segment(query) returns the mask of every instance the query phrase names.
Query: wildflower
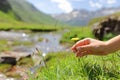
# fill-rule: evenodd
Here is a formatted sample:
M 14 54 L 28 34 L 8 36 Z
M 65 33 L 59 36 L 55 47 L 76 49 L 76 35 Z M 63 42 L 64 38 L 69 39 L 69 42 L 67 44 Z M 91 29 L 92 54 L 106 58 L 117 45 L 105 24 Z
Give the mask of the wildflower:
M 70 39 L 73 41 L 78 41 L 80 39 L 77 37 L 75 38 Z

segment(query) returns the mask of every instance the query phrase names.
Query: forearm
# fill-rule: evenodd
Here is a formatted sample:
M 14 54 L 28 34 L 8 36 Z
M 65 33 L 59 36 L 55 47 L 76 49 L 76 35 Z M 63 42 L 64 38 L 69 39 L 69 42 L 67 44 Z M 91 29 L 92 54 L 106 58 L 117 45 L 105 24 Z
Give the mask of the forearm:
M 108 49 L 111 53 L 112 52 L 116 51 L 120 49 L 120 35 L 117 36 L 107 41 L 106 43 L 108 47 Z

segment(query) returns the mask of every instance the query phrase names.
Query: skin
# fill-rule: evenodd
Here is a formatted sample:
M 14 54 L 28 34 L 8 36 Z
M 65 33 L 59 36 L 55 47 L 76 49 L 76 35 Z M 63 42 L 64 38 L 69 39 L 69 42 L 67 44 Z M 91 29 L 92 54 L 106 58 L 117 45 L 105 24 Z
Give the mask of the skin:
M 117 36 L 109 40 L 104 42 L 105 41 L 102 41 L 90 38 L 86 38 L 82 40 L 79 41 L 73 45 L 71 49 L 72 49 L 72 50 L 76 55 L 78 57 L 82 57 L 88 55 L 100 55 L 100 56 L 109 54 L 116 51 L 120 49 L 120 35 Z

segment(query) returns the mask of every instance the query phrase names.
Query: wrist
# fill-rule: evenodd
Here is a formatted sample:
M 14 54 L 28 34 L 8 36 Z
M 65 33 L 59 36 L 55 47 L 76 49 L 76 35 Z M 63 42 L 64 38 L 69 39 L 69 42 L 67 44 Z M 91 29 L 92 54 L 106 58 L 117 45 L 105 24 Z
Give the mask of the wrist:
M 110 41 L 106 41 L 105 43 L 106 47 L 106 49 L 108 52 L 108 54 L 116 51 L 116 46 L 112 43 Z
M 109 41 L 106 41 L 105 44 L 106 53 L 108 54 L 113 52 L 114 50 L 112 46 L 112 43 L 111 45 Z

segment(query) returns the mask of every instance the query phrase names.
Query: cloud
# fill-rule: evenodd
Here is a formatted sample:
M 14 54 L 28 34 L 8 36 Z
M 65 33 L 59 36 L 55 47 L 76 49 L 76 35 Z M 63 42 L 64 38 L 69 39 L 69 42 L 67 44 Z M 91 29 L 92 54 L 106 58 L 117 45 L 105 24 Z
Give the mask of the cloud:
M 106 3 L 109 4 L 114 4 L 118 1 L 114 0 L 106 0 Z
M 72 1 L 76 1 L 80 2 L 84 0 L 70 0 Z
M 66 13 L 68 13 L 72 11 L 73 9 L 71 4 L 69 4 L 71 3 L 66 0 L 52 0 L 50 1 L 55 2 L 59 5 L 57 6 Z
M 103 5 L 98 2 L 89 1 L 90 6 L 96 8 L 101 8 L 102 6 Z

